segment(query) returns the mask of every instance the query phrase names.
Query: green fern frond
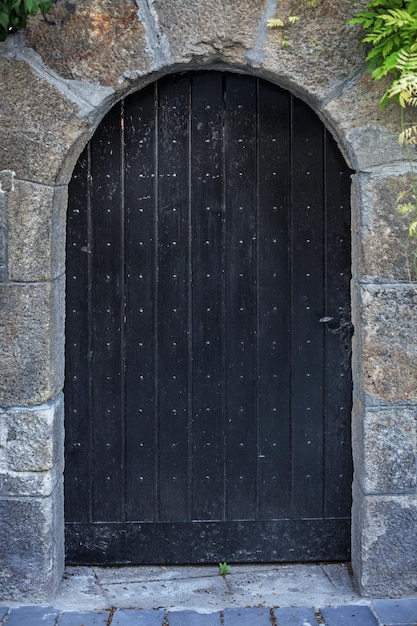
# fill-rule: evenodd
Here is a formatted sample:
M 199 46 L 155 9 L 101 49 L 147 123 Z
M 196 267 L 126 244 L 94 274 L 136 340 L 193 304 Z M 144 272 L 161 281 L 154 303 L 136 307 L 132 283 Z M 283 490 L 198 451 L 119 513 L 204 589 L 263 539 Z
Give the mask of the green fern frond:
M 415 57 L 417 37 L 417 0 L 376 0 L 366 4 L 365 10 L 356 14 L 350 23 L 361 25 L 364 31 L 363 43 L 371 44 L 371 50 L 367 53 L 368 70 L 375 73 L 374 77 L 378 79 L 387 74 L 394 74 L 395 78 L 402 72 L 402 68 L 407 69 L 415 66 Z M 392 54 L 402 52 L 400 67 L 393 62 Z M 408 56 L 403 54 L 407 52 Z
M 412 72 L 417 72 L 417 47 L 414 43 L 409 50 L 403 49 L 399 50 L 397 56 L 397 66 L 399 71 L 403 73 Z M 417 23 L 416 25 L 416 34 L 417 32 Z
M 269 19 L 267 23 L 268 27 L 269 28 L 273 29 L 274 28 L 281 28 L 284 26 L 284 22 L 280 19 L 275 18 L 273 19 Z
M 403 4 L 403 0 L 392 0 L 388 3 L 387 0 L 373 0 L 367 4 L 367 7 L 374 9 L 376 9 L 380 8 L 384 10 L 386 10 L 387 6 L 387 3 L 392 8 L 402 8 Z
M 382 64 L 375 68 L 372 72 L 372 76 L 377 80 L 390 73 L 395 72 L 397 65 L 397 60 L 399 52 L 397 50 L 385 58 Z
M 397 100 L 401 107 L 404 108 L 417 98 L 417 74 L 405 74 L 393 81 L 390 87 L 387 91 L 388 98 Z
M 399 205 L 406 195 L 410 193 L 410 189 L 405 189 L 407 190 L 402 190 L 397 196 L 396 201 L 396 205 Z
M 414 27 L 416 20 L 408 11 L 401 9 L 388 9 L 387 13 L 380 16 L 387 26 L 391 26 L 393 29 L 398 30 L 401 28 L 405 28 L 408 26 Z
M 410 237 L 417 238 L 417 220 L 415 220 L 411 222 L 408 228 L 408 232 Z
M 410 202 L 410 203 L 401 204 L 397 205 L 397 207 L 398 211 L 402 214 L 407 214 L 415 211 L 415 205 Z
M 398 138 L 399 143 L 402 145 L 408 144 L 411 145 L 415 145 L 417 142 L 417 125 L 413 125 L 413 126 L 403 130 L 400 134 Z

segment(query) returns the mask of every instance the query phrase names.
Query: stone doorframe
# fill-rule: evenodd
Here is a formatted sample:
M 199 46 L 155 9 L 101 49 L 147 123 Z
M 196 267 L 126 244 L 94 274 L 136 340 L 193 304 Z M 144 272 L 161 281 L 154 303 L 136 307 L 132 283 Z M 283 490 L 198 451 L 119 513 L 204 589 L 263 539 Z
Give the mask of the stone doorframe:
M 278 84 L 309 103 L 335 137 L 349 165 L 354 171 L 352 193 L 353 276 L 352 280 L 354 408 L 352 421 L 354 470 L 352 526 L 352 567 L 362 594 L 377 596 L 415 593 L 417 586 L 417 491 L 416 487 L 417 353 L 417 289 L 409 280 L 404 255 L 406 224 L 394 209 L 397 194 L 409 181 L 409 164 L 397 141 L 398 115 L 394 107 L 381 113 L 378 102 L 383 86 L 376 85 L 364 72 L 363 51 L 358 48 L 359 31 L 344 24 L 353 11 L 351 0 L 323 3 L 318 21 L 316 13 L 305 7 L 298 12 L 302 20 L 291 29 L 291 47 L 285 48 L 279 44 L 279 32 L 267 30 L 267 19 L 289 12 L 287 0 L 249 0 L 119 0 L 82 0 L 76 3 L 57 0 L 47 18 L 33 18 L 24 36 L 21 32 L 0 45 L 0 548 L 0 599 L 22 601 L 51 599 L 62 576 L 64 564 L 63 431 L 65 218 L 67 202 L 67 185 L 80 152 L 103 117 L 115 102 L 168 72 L 208 68 L 251 73 Z

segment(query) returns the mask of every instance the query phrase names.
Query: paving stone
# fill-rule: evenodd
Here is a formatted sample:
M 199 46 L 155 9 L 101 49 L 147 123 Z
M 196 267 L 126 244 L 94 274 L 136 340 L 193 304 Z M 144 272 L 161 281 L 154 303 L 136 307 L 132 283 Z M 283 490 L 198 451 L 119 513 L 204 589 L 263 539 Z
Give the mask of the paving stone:
M 64 612 L 88 611 L 93 609 L 98 610 L 104 610 L 111 606 L 121 609 L 121 605 L 116 606 L 110 600 L 105 597 L 94 574 L 93 568 L 85 566 L 71 567 L 66 567 L 63 579 L 54 600 L 55 606 Z M 134 606 L 132 599 L 130 602 L 123 605 L 125 607 Z
M 309 607 L 293 607 L 289 608 L 282 608 L 273 610 L 277 622 L 277 626 L 316 626 L 317 620 L 313 609 Z
M 411 624 L 414 626 L 417 622 L 417 598 L 406 598 L 397 600 L 389 599 L 374 600 L 373 605 L 375 611 L 382 624 L 385 626 L 402 625 Z
M 110 626 L 162 626 L 164 618 L 164 610 L 144 610 L 124 609 L 120 609 L 115 612 Z
M 69 612 L 63 613 L 58 622 L 59 626 L 106 626 L 109 618 L 109 612 L 105 611 L 85 611 L 83 612 Z
M 343 606 L 341 607 L 322 608 L 320 611 L 325 621 L 325 626 L 377 626 L 377 622 L 370 608 L 365 606 Z
M 214 613 L 202 614 L 195 611 L 180 611 L 176 612 L 168 612 L 168 620 L 169 626 L 220 626 L 221 623 L 220 618 L 220 613 Z
M 6 626 L 55 626 L 58 615 L 58 611 L 50 607 L 27 606 L 25 607 L 19 607 L 11 610 L 11 612 L 6 622 Z
M 167 609 L 203 611 L 211 612 L 222 609 L 219 603 L 223 604 L 223 598 L 228 598 L 227 594 L 228 590 L 222 577 L 217 575 L 208 577 L 173 580 L 157 580 L 143 581 L 139 583 L 103 584 L 101 588 L 110 605 L 117 608 L 138 607 L 136 599 L 140 597 L 140 606 L 142 610 L 150 610 L 156 607 L 166 607 Z M 247 606 L 240 603 L 231 606 Z
M 245 609 L 226 609 L 224 612 L 224 626 L 270 626 L 271 622 L 270 610 L 266 608 L 249 608 Z
M 219 577 L 219 571 L 218 565 L 200 565 L 184 566 L 170 565 L 169 567 L 165 566 L 129 566 L 117 567 L 95 566 L 93 569 L 94 575 L 101 584 L 107 585 L 121 583 L 143 582 L 158 581 L 165 582 L 169 580 L 186 580 L 202 578 Z M 233 574 L 238 568 L 233 567 Z M 75 569 L 69 567 L 68 570 L 71 571 Z M 263 567 L 270 569 L 269 565 Z M 257 566 L 258 569 L 264 566 Z
M 192 611 L 199 613 L 212 613 L 231 608 L 254 607 L 333 606 L 360 603 L 360 596 L 353 588 L 346 563 L 340 563 L 323 566 L 314 564 L 280 565 L 231 565 L 231 574 L 225 577 L 219 576 L 218 565 L 207 566 L 157 567 L 142 566 L 134 567 L 66 567 L 64 579 L 55 598 L 55 606 L 63 612 L 106 609 L 110 606 L 117 608 L 138 608 L 150 610 L 160 606 L 171 612 Z

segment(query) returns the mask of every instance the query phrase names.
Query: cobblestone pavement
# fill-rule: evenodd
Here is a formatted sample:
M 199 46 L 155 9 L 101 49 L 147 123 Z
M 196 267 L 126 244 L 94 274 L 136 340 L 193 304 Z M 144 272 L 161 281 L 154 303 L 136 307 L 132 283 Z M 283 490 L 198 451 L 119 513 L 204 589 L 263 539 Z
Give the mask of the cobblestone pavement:
M 316 626 L 320 624 L 331 626 L 417 626 L 417 598 L 399 599 L 373 600 L 369 606 L 349 605 L 314 609 L 310 607 L 268 608 L 232 608 L 212 613 L 200 613 L 188 610 L 182 611 L 119 609 L 62 612 L 51 607 L 31 606 L 24 606 L 12 608 L 0 607 L 0 626 L 216 626 Z

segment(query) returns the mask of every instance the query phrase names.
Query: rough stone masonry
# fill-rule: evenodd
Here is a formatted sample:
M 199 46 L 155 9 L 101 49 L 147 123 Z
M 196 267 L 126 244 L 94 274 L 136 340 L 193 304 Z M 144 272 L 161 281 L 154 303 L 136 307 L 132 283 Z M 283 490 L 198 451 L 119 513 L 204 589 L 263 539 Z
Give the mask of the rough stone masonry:
M 0 45 L 0 552 L 0 599 L 36 600 L 51 598 L 62 576 L 64 564 L 63 463 L 63 427 L 65 220 L 67 185 L 79 154 L 106 112 L 121 98 L 172 71 L 202 68 L 246 72 L 273 81 L 309 103 L 335 137 L 349 166 L 354 170 L 352 189 L 352 278 L 354 409 L 352 417 L 354 473 L 352 523 L 352 567 L 362 593 L 373 596 L 410 594 L 417 590 L 417 455 L 416 432 L 417 410 L 417 288 L 408 275 L 404 252 L 406 221 L 395 209 L 396 195 L 409 181 L 410 166 L 397 141 L 398 112 L 393 105 L 382 113 L 378 103 L 385 84 L 376 84 L 365 72 L 363 49 L 358 46 L 361 32 L 345 23 L 364 1 L 323 1 L 318 11 L 301 4 L 296 8 L 300 20 L 289 30 L 290 47 L 280 47 L 278 33 L 267 28 L 267 19 L 288 16 L 294 9 L 291 0 L 119 0 L 57 0 L 48 15 L 31 19 L 26 32 L 13 35 Z

